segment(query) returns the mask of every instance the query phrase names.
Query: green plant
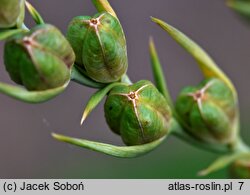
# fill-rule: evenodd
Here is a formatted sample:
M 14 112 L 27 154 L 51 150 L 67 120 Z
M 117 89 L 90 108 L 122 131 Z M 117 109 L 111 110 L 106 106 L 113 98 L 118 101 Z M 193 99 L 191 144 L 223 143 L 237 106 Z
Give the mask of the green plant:
M 120 136 L 127 146 L 117 146 L 109 144 L 75 138 L 53 133 L 52 136 L 57 140 L 117 157 L 128 158 L 137 157 L 151 151 L 161 144 L 166 138 L 172 135 L 200 148 L 222 154 L 219 158 L 206 169 L 202 170 L 199 174 L 206 175 L 230 165 L 232 176 L 239 178 L 249 178 L 249 167 L 250 149 L 243 141 L 240 136 L 239 112 L 237 91 L 231 81 L 202 48 L 188 37 L 177 29 L 157 18 L 151 19 L 163 29 L 195 59 L 204 76 L 204 80 L 197 86 L 184 88 L 174 104 L 171 98 L 154 43 L 152 37 L 149 42 L 150 55 L 155 85 L 145 79 L 132 84 L 126 72 L 128 67 L 126 41 L 122 27 L 116 14 L 107 0 L 91 0 L 99 12 L 94 17 L 86 16 L 80 16 L 73 18 L 69 25 L 67 35 L 68 42 L 57 28 L 46 23 L 34 7 L 26 1 L 18 1 L 24 4 L 38 26 L 29 30 L 23 23 L 19 14 L 7 25 L 1 26 L 0 35 L 0 40 L 5 40 L 5 46 L 4 57 L 6 68 L 12 80 L 26 88 L 0 83 L 0 92 L 20 100 L 32 103 L 39 103 L 50 99 L 63 92 L 71 80 L 86 86 L 99 89 L 91 97 L 87 104 L 82 117 L 81 124 L 102 100 L 106 98 L 104 109 L 106 121 L 112 131 Z M 5 1 L 0 0 L 0 4 L 8 5 Z M 21 15 L 25 12 L 19 7 Z M 0 14 L 0 25 L 3 20 Z M 18 8 L 14 7 L 9 7 L 14 10 Z
M 250 0 L 227 0 L 227 5 L 233 10 L 241 17 L 247 21 L 248 23 L 250 20 Z

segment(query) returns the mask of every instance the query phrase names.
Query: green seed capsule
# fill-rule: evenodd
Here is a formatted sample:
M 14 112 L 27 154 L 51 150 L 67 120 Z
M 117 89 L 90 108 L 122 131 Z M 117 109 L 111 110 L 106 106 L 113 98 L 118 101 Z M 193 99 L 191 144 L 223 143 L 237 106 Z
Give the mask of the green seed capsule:
M 39 91 L 40 90 L 50 89 L 61 86 L 67 82 L 70 78 L 70 71 L 75 59 L 75 56 L 73 50 L 68 42 L 58 29 L 53 26 L 48 24 L 44 24 L 36 27 L 27 33 L 23 33 L 13 37 L 6 42 L 4 49 L 4 60 L 6 69 L 9 73 L 12 80 L 21 85 L 25 86 L 27 89 L 32 91 L 35 90 Z
M 213 143 L 228 143 L 235 139 L 236 134 L 235 125 L 238 119 L 237 114 L 237 103 L 231 90 L 225 83 L 220 80 L 216 79 L 207 79 L 201 83 L 198 87 L 188 87 L 183 90 L 180 95 L 177 99 L 176 104 L 176 109 L 181 118 L 186 124 L 188 128 L 186 128 L 189 132 L 197 138 L 203 141 Z
M 103 83 L 108 83 L 117 81 L 126 73 L 128 65 L 127 58 L 126 42 L 123 30 L 117 18 L 106 12 L 96 14 L 93 18 L 87 16 L 83 16 L 75 17 L 71 22 L 68 28 L 67 37 L 73 48 L 75 52 L 76 56 L 76 63 L 82 70 L 86 71 L 87 75 L 94 80 Z
M 230 174 L 232 178 L 241 179 L 250 179 L 250 159 L 248 158 L 245 158 L 237 160 L 231 165 L 230 170 Z
M 25 1 L 23 0 L 0 0 L 0 28 L 8 28 L 23 24 L 22 23 L 24 18 L 24 5 Z
M 155 87 L 151 82 L 147 81 L 140 81 L 130 86 L 118 86 L 113 88 L 109 94 L 106 101 L 105 106 L 105 114 L 106 120 L 111 130 L 120 135 L 126 145 L 139 145 L 151 142 L 156 140 L 160 138 L 169 133 L 171 114 L 170 109 L 166 100 Z

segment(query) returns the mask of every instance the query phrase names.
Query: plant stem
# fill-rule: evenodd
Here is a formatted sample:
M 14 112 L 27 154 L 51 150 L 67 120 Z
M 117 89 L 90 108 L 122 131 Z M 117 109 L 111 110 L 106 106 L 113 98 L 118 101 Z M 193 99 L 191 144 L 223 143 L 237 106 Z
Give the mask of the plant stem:
M 72 68 L 71 73 L 71 80 L 80 84 L 83 85 L 93 88 L 95 88 L 99 89 L 105 87 L 105 84 L 99 83 L 94 81 L 86 76 L 78 70 L 75 66 L 75 64 Z
M 229 145 L 223 144 L 217 144 L 203 143 L 203 142 L 196 139 L 187 133 L 179 123 L 175 120 L 175 122 L 173 125 L 172 130 L 172 134 L 177 137 L 188 143 L 193 145 L 194 146 L 199 148 L 202 147 L 202 148 L 215 153 L 229 154 L 236 153 L 250 153 L 250 148 L 239 136 L 233 144 L 227 144 Z
M 190 135 L 186 132 L 185 132 L 179 123 L 175 120 L 175 123 L 172 132 L 173 135 L 190 144 L 198 148 L 202 148 L 211 152 L 216 153 L 224 154 L 226 153 L 230 153 L 232 152 L 228 146 L 226 145 L 219 144 L 215 144 L 203 143 L 203 142 L 198 140 Z

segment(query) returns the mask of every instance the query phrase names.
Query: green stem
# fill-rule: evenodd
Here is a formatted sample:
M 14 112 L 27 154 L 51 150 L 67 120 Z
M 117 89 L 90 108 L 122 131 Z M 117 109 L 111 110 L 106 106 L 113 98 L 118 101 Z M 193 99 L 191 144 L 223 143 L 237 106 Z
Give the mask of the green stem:
M 5 40 L 11 37 L 16 35 L 17 34 L 24 32 L 26 32 L 26 30 L 22 29 L 11 29 L 9 30 L 0 30 L 0 41 Z
M 105 84 L 99 83 L 95 81 L 94 81 L 88 77 L 83 74 L 83 73 L 79 71 L 77 67 L 75 65 L 72 67 L 71 74 L 71 80 L 80 84 L 83 85 L 93 88 L 97 88 L 98 89 L 102 88 L 106 86 Z
M 198 148 L 202 148 L 209 151 L 214 153 L 218 153 L 222 154 L 229 153 L 231 152 L 230 147 L 229 147 L 226 145 L 204 143 L 194 138 L 186 132 L 185 131 L 180 124 L 176 121 L 175 122 L 175 127 L 172 132 L 173 135 L 190 144 Z
M 115 12 L 109 3 L 108 0 L 92 0 L 92 2 L 98 11 L 98 12 L 102 12 L 104 11 L 108 12 L 112 15 L 117 18 L 117 16 Z

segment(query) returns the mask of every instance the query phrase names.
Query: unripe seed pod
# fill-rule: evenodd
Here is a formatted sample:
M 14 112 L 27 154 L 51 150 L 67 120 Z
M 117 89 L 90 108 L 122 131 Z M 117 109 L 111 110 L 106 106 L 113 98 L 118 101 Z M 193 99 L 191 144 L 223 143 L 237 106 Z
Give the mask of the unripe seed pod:
M 16 26 L 17 24 L 21 24 L 23 22 L 24 16 L 24 5 L 25 1 L 23 0 L 0 0 L 0 28 L 8 28 Z
M 156 140 L 160 138 L 169 133 L 171 116 L 171 111 L 166 100 L 160 92 L 156 88 L 151 82 L 142 80 L 130 86 L 118 86 L 113 88 L 109 94 L 106 101 L 105 106 L 105 114 L 106 120 L 108 124 L 112 131 L 120 135 L 126 145 L 139 145 L 151 142 Z
M 241 179 L 250 179 L 250 158 L 244 158 L 242 159 L 237 160 L 231 165 L 230 170 L 230 174 L 232 178 Z
M 83 16 L 75 17 L 70 23 L 68 28 L 67 37 L 73 48 L 75 52 L 76 56 L 76 63 L 82 70 L 86 71 L 87 75 L 94 80 L 103 83 L 108 83 L 117 81 L 126 73 L 128 65 L 127 58 L 126 42 L 123 30 L 118 19 L 106 12 L 96 14 L 92 19 L 90 16 Z
M 36 27 L 29 32 L 16 35 L 6 42 L 4 49 L 4 60 L 6 68 L 11 77 L 13 81 L 26 87 L 27 89 L 32 91 L 35 90 L 39 91 L 40 90 L 50 89 L 61 86 L 67 82 L 70 78 L 70 71 L 75 59 L 75 56 L 73 50 L 70 45 L 66 39 L 57 28 L 51 25 L 47 24 L 43 24 Z
M 199 86 L 195 87 L 187 87 L 183 89 L 176 101 L 176 108 L 177 112 L 181 118 L 187 125 L 187 131 L 197 138 L 203 141 L 211 143 L 229 143 L 235 139 L 237 132 L 235 125 L 238 121 L 237 112 L 237 103 L 231 90 L 225 83 L 218 79 L 208 79 L 202 82 Z

